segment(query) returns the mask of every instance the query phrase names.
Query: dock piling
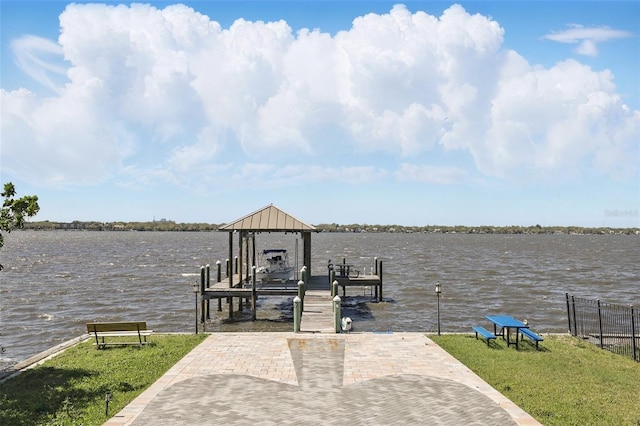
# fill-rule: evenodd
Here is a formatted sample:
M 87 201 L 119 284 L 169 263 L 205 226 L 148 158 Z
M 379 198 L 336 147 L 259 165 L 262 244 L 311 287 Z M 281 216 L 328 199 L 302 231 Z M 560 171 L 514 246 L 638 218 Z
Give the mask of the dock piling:
M 334 323 L 335 331 L 336 333 L 340 333 L 341 329 L 341 299 L 337 294 L 333 299 L 334 319 Z
M 300 298 L 301 307 L 300 305 L 300 308 L 302 312 L 304 309 L 304 304 L 305 288 L 305 284 L 303 280 L 299 280 L 301 281 L 298 281 L 298 296 L 296 296 Z
M 217 283 L 219 283 L 222 281 L 221 268 L 221 261 L 217 261 L 216 263 L 217 269 Z M 220 312 L 222 311 L 222 299 L 218 298 L 217 302 L 217 311 Z
M 336 295 L 337 293 L 337 288 L 334 288 L 334 283 L 338 282 L 335 279 L 335 271 L 333 268 L 329 268 L 329 282 L 330 288 L 332 293 L 331 294 L 332 297 Z
M 208 263 L 206 266 L 206 289 L 210 288 L 210 266 Z M 207 298 L 206 302 L 206 319 L 210 319 L 210 302 Z
M 378 301 L 381 302 L 383 301 L 383 266 L 382 261 L 378 261 L 378 275 L 380 280 L 379 289 L 379 297 Z
M 206 270 L 204 266 L 201 266 L 200 281 L 200 294 L 204 295 L 205 289 L 205 270 Z M 205 322 L 205 303 L 206 303 L 204 298 L 201 298 L 200 305 L 200 322 L 203 323 Z
M 256 281 L 256 271 L 257 269 L 255 265 L 252 268 L 252 289 L 251 304 L 252 316 L 252 320 L 255 321 L 257 316 L 256 311 L 257 300 Z

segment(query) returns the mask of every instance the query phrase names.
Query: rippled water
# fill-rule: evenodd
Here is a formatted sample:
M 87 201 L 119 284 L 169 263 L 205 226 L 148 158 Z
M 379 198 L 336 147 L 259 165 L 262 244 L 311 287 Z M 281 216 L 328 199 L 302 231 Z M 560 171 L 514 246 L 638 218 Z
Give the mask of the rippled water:
M 327 259 L 339 261 L 343 258 L 361 268 L 371 268 L 375 256 L 384 262 L 384 303 L 372 303 L 362 289 L 349 289 L 342 313 L 353 318 L 355 331 L 432 331 L 436 329 L 436 299 L 434 289 L 437 280 L 442 284 L 441 325 L 443 331 L 468 331 L 471 325 L 483 322 L 486 314 L 507 314 L 527 319 L 534 329 L 543 332 L 562 332 L 567 330 L 565 292 L 612 303 L 631 304 L 639 302 L 640 238 L 636 236 L 408 234 L 343 234 L 321 233 L 312 235 L 312 274 L 326 274 Z M 193 284 L 199 279 L 199 266 L 224 261 L 228 251 L 228 233 L 102 232 L 43 232 L 17 231 L 5 236 L 5 246 L 0 252 L 5 270 L 0 273 L 0 344 L 7 349 L 1 358 L 4 364 L 19 361 L 85 332 L 87 321 L 145 320 L 156 332 L 191 331 L 195 328 Z M 291 301 L 288 297 L 259 300 L 256 323 L 249 321 L 250 312 L 236 315 L 236 321 L 227 322 L 227 308 L 218 314 L 215 301 L 211 306 L 212 319 L 206 325 L 208 331 L 291 331 Z M 295 264 L 296 235 L 258 234 L 257 248 L 287 248 Z

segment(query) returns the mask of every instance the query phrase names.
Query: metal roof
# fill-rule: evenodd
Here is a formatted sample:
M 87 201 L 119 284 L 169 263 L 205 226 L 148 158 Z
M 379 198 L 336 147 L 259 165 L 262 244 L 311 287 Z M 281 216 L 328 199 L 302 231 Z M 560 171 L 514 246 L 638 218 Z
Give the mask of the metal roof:
M 316 231 L 315 227 L 307 224 L 288 214 L 271 204 L 255 212 L 245 216 L 233 222 L 220 227 L 219 231 L 232 231 L 237 230 L 258 232 L 262 231 L 275 232 L 287 232 Z

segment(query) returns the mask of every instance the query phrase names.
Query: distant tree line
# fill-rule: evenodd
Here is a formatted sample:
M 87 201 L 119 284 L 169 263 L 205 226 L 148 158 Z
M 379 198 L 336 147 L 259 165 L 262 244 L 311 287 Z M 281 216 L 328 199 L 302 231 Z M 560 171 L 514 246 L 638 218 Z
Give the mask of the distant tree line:
M 334 224 L 326 224 L 316 225 L 316 228 L 326 232 L 377 232 L 400 233 L 451 233 L 474 234 L 613 234 L 640 235 L 640 228 L 585 227 L 571 226 L 543 226 L 539 225 L 527 226 L 466 226 L 462 225 L 450 226 L 431 225 L 423 226 L 379 225 L 365 225 L 357 224 L 343 225 L 332 223 Z
M 87 221 L 60 222 L 44 221 L 36 221 L 25 224 L 24 229 L 41 230 L 98 231 L 175 231 L 194 232 L 217 231 L 220 226 L 216 224 L 196 223 L 179 223 L 169 220 L 162 220 L 160 221 L 138 222 L 109 222 Z
M 333 223 L 315 225 L 319 232 L 348 232 L 387 233 L 450 233 L 473 234 L 611 234 L 640 235 L 640 228 L 583 227 L 573 226 L 543 226 L 539 225 L 527 226 L 440 226 L 436 225 L 418 226 L 386 225 L 340 224 Z M 177 223 L 173 221 L 164 219 L 159 221 L 139 222 L 109 222 L 87 221 L 59 222 L 44 221 L 28 222 L 24 224 L 24 229 L 39 230 L 120 231 L 159 231 L 204 232 L 216 231 L 225 224 L 191 223 Z

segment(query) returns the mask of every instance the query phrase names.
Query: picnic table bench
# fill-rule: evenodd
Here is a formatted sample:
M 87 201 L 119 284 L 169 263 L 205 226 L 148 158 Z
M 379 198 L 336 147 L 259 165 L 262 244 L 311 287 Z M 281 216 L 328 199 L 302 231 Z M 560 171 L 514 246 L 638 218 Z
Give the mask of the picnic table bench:
M 543 338 L 534 332 L 527 328 L 520 328 L 519 331 L 523 337 L 523 339 L 525 335 L 527 337 L 533 341 L 535 341 L 536 348 L 538 348 L 538 344 L 539 342 L 544 340 Z
M 478 338 L 478 334 L 479 334 L 485 339 L 488 346 L 489 346 L 490 340 L 494 340 L 496 339 L 496 335 L 483 327 L 479 326 L 473 326 L 472 328 L 475 332 L 475 336 L 477 340 Z
M 147 344 L 147 336 L 152 335 L 152 330 L 147 329 L 147 324 L 143 321 L 137 322 L 109 322 L 87 323 L 87 331 L 95 337 L 95 344 L 98 349 L 104 348 L 108 345 L 127 345 L 136 344 L 143 346 Z M 137 341 L 122 341 L 118 340 L 106 342 L 104 338 L 112 338 L 114 337 L 137 337 Z

